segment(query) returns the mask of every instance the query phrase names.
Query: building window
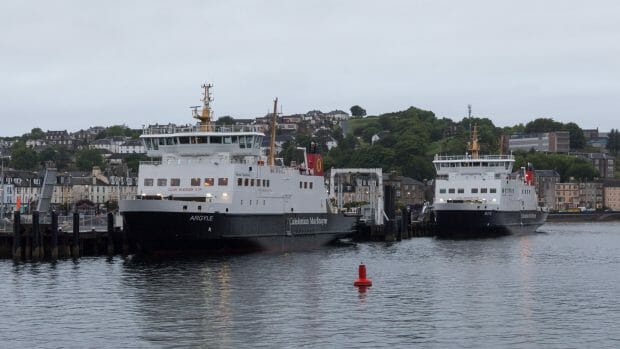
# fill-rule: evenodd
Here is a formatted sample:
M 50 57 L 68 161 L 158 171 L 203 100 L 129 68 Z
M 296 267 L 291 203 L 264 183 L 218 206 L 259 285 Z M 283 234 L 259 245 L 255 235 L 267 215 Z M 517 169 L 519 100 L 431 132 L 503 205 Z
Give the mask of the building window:
M 170 183 L 171 186 L 180 186 L 180 178 L 171 178 Z
M 153 186 L 154 180 L 153 178 L 145 178 L 144 181 L 144 186 Z
M 166 186 L 167 184 L 167 179 L 165 178 L 158 178 L 157 181 L 157 186 Z
M 227 186 L 228 184 L 228 178 L 218 178 L 218 186 Z

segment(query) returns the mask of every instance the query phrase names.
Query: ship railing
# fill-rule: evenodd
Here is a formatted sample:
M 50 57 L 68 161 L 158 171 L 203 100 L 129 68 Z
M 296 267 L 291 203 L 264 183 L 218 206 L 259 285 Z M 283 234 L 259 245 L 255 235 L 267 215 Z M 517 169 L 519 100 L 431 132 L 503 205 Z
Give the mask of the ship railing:
M 445 156 L 439 155 L 435 155 L 434 161 L 435 160 L 441 161 L 456 160 L 460 161 L 465 160 L 514 160 L 514 155 L 480 155 L 477 159 L 473 159 L 470 155 L 449 155 Z
M 175 125 L 151 125 L 143 127 L 143 135 L 177 134 L 180 133 L 192 133 L 203 132 L 200 126 L 192 125 L 179 126 Z M 255 125 L 224 125 L 220 126 L 212 125 L 212 132 L 218 133 L 235 132 L 262 132 L 260 127 Z

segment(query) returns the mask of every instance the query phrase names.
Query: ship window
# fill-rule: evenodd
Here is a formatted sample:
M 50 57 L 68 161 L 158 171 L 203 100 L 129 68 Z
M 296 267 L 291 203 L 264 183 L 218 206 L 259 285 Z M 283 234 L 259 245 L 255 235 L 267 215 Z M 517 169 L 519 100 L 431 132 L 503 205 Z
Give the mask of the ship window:
M 165 178 L 158 178 L 157 181 L 157 186 L 166 186 L 167 184 L 167 179 Z
M 153 178 L 145 178 L 144 181 L 144 186 L 153 186 L 154 180 Z
M 204 181 L 204 186 L 214 186 L 214 178 L 210 177 L 211 178 L 205 178 Z
M 232 138 L 229 136 L 227 136 L 223 138 L 223 143 L 226 144 L 231 144 L 232 142 Z
M 188 144 L 190 143 L 189 138 L 190 137 L 179 137 L 179 143 L 182 144 Z
M 222 137 L 220 136 L 211 136 L 210 139 L 210 143 L 215 144 L 221 144 L 222 142 Z
M 440 190 L 439 188 L 439 193 L 444 194 L 446 193 L 446 189 L 445 188 L 441 188 Z
M 267 187 L 270 187 L 270 180 L 267 180 Z
M 309 183 L 305 182 L 304 183 L 304 189 L 307 189 L 307 184 Z
M 266 180 L 262 180 L 263 183 L 263 187 L 266 187 Z
M 255 139 L 254 144 L 254 148 L 255 148 L 259 149 L 262 142 L 262 137 L 258 136 L 255 136 L 254 139 Z
M 458 188 L 457 192 L 461 194 L 464 193 L 464 189 L 462 188 Z
M 174 143 L 173 138 L 169 137 L 165 139 L 166 141 L 166 145 L 173 145 Z
M 471 193 L 478 193 L 478 188 L 472 188 L 471 191 Z
M 197 136 L 196 139 L 196 143 L 199 144 L 203 144 L 208 143 L 207 138 L 206 136 Z
M 233 136 L 231 137 L 231 141 L 233 144 L 237 144 L 238 142 L 238 138 L 237 136 Z
M 250 179 L 246 178 L 244 180 L 244 186 L 248 186 L 249 184 L 249 180 Z
M 448 193 L 452 193 L 451 194 L 455 193 L 455 189 L 453 188 L 449 188 L 448 191 Z
M 180 178 L 171 178 L 170 183 L 171 186 L 180 186 Z
M 488 167 L 489 165 L 489 163 L 487 162 L 482 162 L 482 166 L 484 167 Z
M 309 189 L 312 189 L 313 187 L 313 182 L 310 182 L 309 185 Z
M 157 139 L 151 139 L 152 145 L 153 143 L 153 148 L 154 150 L 158 150 L 158 144 Z
M 496 193 L 497 189 L 496 191 L 496 188 L 490 188 L 490 193 Z
M 252 179 L 250 181 L 250 186 L 254 186 L 255 185 L 255 181 L 256 180 Z
M 158 141 L 159 145 L 165 145 L 165 138 L 159 138 Z
M 242 186 L 243 182 L 243 179 L 239 177 L 238 179 L 237 177 L 237 184 L 238 186 Z
M 259 179 L 257 179 L 256 184 L 257 187 L 260 187 L 261 185 L 261 180 Z
M 481 188 L 480 191 L 482 193 L 487 193 L 487 188 Z
M 228 178 L 226 177 L 224 178 L 218 178 L 218 186 L 227 186 L 228 184 Z
M 190 186 L 200 186 L 201 180 L 200 178 L 191 178 L 190 184 L 192 185 Z
M 302 183 L 300 180 L 299 185 L 300 190 L 302 187 Z

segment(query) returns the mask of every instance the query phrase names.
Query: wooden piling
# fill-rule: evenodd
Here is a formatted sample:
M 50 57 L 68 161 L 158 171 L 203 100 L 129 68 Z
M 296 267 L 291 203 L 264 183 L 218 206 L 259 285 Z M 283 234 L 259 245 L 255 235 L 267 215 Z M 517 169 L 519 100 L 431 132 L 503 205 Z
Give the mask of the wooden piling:
M 53 261 L 58 259 L 58 214 L 56 211 L 52 211 L 51 216 L 51 240 L 50 244 L 51 246 L 50 253 L 50 257 Z
M 34 211 L 32 215 L 32 260 L 37 261 L 41 259 L 41 239 L 39 219 L 40 215 L 38 211 Z
M 114 255 L 113 232 L 114 234 L 114 217 L 113 213 L 109 212 L 107 215 L 107 254 L 110 256 Z
M 79 213 L 74 211 L 73 216 L 73 237 L 72 241 L 71 254 L 73 258 L 79 258 L 80 254 L 80 247 L 79 234 L 80 230 Z
M 14 260 L 22 260 L 21 232 L 21 226 L 20 215 L 19 211 L 15 211 L 14 214 L 13 244 L 13 248 L 12 252 Z

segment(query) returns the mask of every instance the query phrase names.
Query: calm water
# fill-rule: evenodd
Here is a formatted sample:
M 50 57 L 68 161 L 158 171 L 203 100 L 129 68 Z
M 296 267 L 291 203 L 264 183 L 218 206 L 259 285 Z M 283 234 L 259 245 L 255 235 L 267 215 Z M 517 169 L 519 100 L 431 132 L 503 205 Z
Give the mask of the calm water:
M 9 260 L 0 260 L 0 347 L 10 348 L 107 347 L 348 347 L 437 347 L 620 348 L 620 223 L 598 224 L 549 224 L 543 227 L 544 233 L 526 236 L 468 241 L 443 241 L 430 238 L 417 238 L 393 244 L 370 243 L 291 254 L 263 254 L 182 260 L 146 261 L 131 259 L 84 258 L 76 262 L 16 264 Z M 366 263 L 373 287 L 361 295 L 352 285 L 361 261 Z

